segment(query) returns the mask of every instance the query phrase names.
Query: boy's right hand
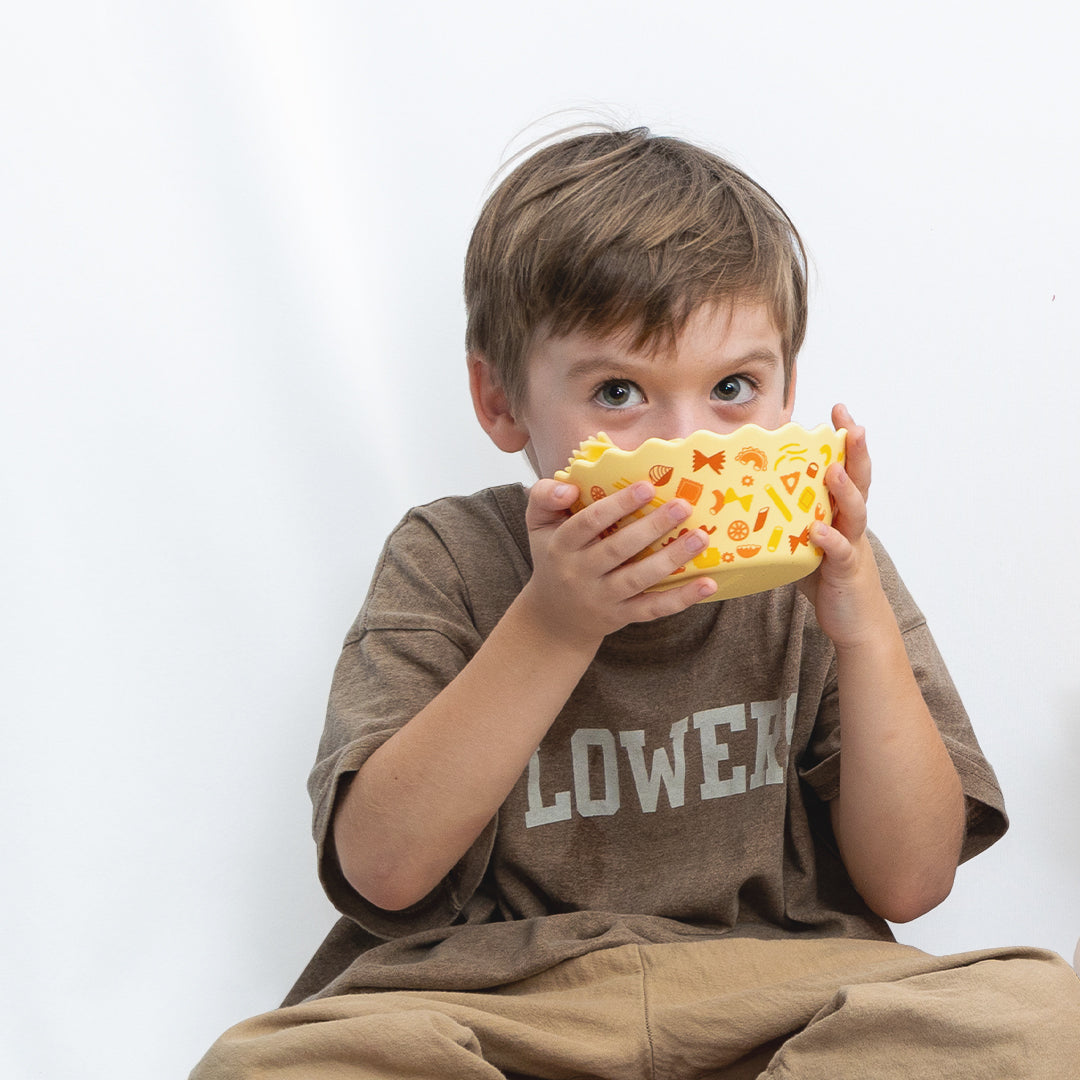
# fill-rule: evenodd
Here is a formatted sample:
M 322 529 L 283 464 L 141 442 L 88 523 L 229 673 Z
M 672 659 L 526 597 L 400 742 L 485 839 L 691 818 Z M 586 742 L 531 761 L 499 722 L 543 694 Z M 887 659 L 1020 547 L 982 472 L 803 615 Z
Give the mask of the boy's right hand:
M 718 587 L 710 578 L 696 578 L 670 590 L 646 592 L 707 547 L 707 537 L 701 529 L 687 533 L 641 560 L 634 560 L 645 548 L 678 527 L 692 512 L 688 503 L 676 498 L 607 535 L 602 535 L 619 521 L 648 504 L 655 496 L 655 488 L 643 481 L 609 495 L 571 516 L 569 510 L 580 495 L 575 486 L 543 478 L 530 491 L 526 517 L 533 560 L 533 573 L 520 598 L 546 632 L 558 634 L 566 643 L 596 649 L 605 636 L 632 622 L 648 621 L 678 612 L 711 595 Z
M 343 874 L 356 891 L 377 907 L 398 911 L 419 902 L 447 876 L 498 811 L 591 662 L 605 635 L 632 621 L 646 621 L 681 610 L 716 591 L 712 579 L 692 579 L 667 592 L 642 592 L 691 559 L 704 545 L 704 532 L 688 533 L 643 560 L 627 561 L 683 522 L 691 510 L 684 500 L 674 500 L 607 536 L 599 535 L 656 496 L 648 482 L 621 490 L 572 516 L 568 511 L 578 497 L 578 488 L 545 478 L 533 486 L 526 512 L 535 571 L 468 664 L 423 708 L 376 749 L 358 771 L 335 810 L 333 835 Z

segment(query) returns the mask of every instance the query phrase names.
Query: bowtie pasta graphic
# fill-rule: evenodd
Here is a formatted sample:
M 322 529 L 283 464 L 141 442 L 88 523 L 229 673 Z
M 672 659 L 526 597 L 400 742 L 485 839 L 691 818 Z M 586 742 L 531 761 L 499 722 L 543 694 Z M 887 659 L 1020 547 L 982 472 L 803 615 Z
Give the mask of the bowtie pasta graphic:
M 671 588 L 690 577 L 711 576 L 719 585 L 709 602 L 756 593 L 796 581 L 817 569 L 823 553 L 809 542 L 809 528 L 814 519 L 832 523 L 832 506 L 823 482 L 828 465 L 844 460 L 846 431 L 822 424 L 810 431 L 791 422 L 773 432 L 750 424 L 726 435 L 700 430 L 682 440 L 649 439 L 634 450 L 619 449 L 603 431 L 589 437 L 575 450 L 566 468 L 556 473 L 555 478 L 575 485 L 581 493 L 575 511 L 645 478 L 658 490 L 655 498 L 631 517 L 642 517 L 675 496 L 691 503 L 692 516 L 641 554 L 641 558 L 671 542 L 688 529 L 704 528 L 710 543 L 702 553 L 653 588 Z

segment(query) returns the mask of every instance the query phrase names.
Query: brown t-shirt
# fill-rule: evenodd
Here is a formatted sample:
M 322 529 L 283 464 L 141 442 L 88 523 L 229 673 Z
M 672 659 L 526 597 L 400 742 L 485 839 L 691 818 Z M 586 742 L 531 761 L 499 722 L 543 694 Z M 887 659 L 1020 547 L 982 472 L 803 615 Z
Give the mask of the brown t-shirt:
M 344 915 L 288 999 L 369 988 L 474 989 L 504 984 L 599 947 L 735 934 L 891 937 L 888 926 L 868 909 L 852 885 L 834 846 L 826 804 L 838 791 L 840 738 L 833 649 L 795 586 L 692 608 L 673 617 L 628 627 L 608 637 L 498 814 L 447 878 L 424 900 L 403 912 L 385 912 L 367 903 L 343 880 L 330 839 L 330 817 L 341 781 L 455 677 L 484 641 L 531 573 L 523 488 L 508 485 L 410 511 L 388 540 L 363 609 L 346 639 L 334 678 L 319 756 L 310 781 L 320 873 L 329 897 Z M 1007 828 L 1001 794 L 923 618 L 877 541 L 873 542 L 883 584 L 896 614 L 915 674 L 963 782 L 968 809 L 964 859 L 992 844 Z

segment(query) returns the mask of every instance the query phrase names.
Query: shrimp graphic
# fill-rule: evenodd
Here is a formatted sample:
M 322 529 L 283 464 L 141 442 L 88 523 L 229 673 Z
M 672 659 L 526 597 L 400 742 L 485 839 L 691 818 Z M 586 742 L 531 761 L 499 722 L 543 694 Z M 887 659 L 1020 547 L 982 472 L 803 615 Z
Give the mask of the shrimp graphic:
M 755 471 L 765 471 L 768 467 L 768 457 L 761 449 L 750 446 L 742 448 L 735 456 L 735 460 L 741 464 L 752 466 Z

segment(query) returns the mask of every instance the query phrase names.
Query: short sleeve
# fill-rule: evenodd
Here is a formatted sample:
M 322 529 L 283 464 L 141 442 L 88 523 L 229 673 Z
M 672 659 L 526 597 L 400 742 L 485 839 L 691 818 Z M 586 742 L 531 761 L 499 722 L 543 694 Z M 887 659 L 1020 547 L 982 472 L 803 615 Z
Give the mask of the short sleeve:
M 319 752 L 307 786 L 313 802 L 313 831 L 318 850 L 319 874 L 331 903 L 366 930 L 387 939 L 453 923 L 481 883 L 493 845 L 497 820 L 491 822 L 462 859 L 432 893 L 407 910 L 391 912 L 374 907 L 352 889 L 342 874 L 333 844 L 331 824 L 335 806 L 346 784 L 373 752 L 422 709 L 459 673 L 479 648 L 490 627 L 521 586 L 529 567 L 517 556 L 498 571 L 502 589 L 486 590 L 482 599 L 474 596 L 468 580 L 485 577 L 463 566 L 460 550 L 474 547 L 455 538 L 498 531 L 499 519 L 496 504 L 480 503 L 471 515 L 450 513 L 453 502 L 411 512 L 387 540 L 362 611 L 347 637 L 335 670 Z M 513 551 L 517 546 L 510 537 L 507 546 Z M 506 597 L 492 600 L 493 591 Z
M 438 632 L 427 630 L 366 631 L 357 641 L 346 644 L 337 667 L 328 709 L 325 754 L 321 754 L 308 782 L 314 809 L 313 830 L 317 846 L 320 878 L 330 900 L 342 912 L 370 932 L 385 939 L 452 923 L 482 880 L 494 840 L 496 821 L 492 822 L 445 879 L 429 895 L 408 909 L 389 913 L 370 904 L 351 887 L 342 874 L 334 848 L 331 827 L 334 806 L 345 783 L 383 743 L 431 700 L 468 660 L 461 648 Z
M 925 619 L 877 538 L 870 536 L 883 587 L 893 609 L 916 680 L 960 778 L 966 800 L 966 833 L 960 861 L 966 861 L 998 840 L 1009 827 L 1002 795 L 993 769 L 983 755 L 965 709 Z M 839 793 L 841 738 L 834 657 L 826 678 L 812 739 L 800 765 L 800 776 L 822 801 L 830 801 Z

